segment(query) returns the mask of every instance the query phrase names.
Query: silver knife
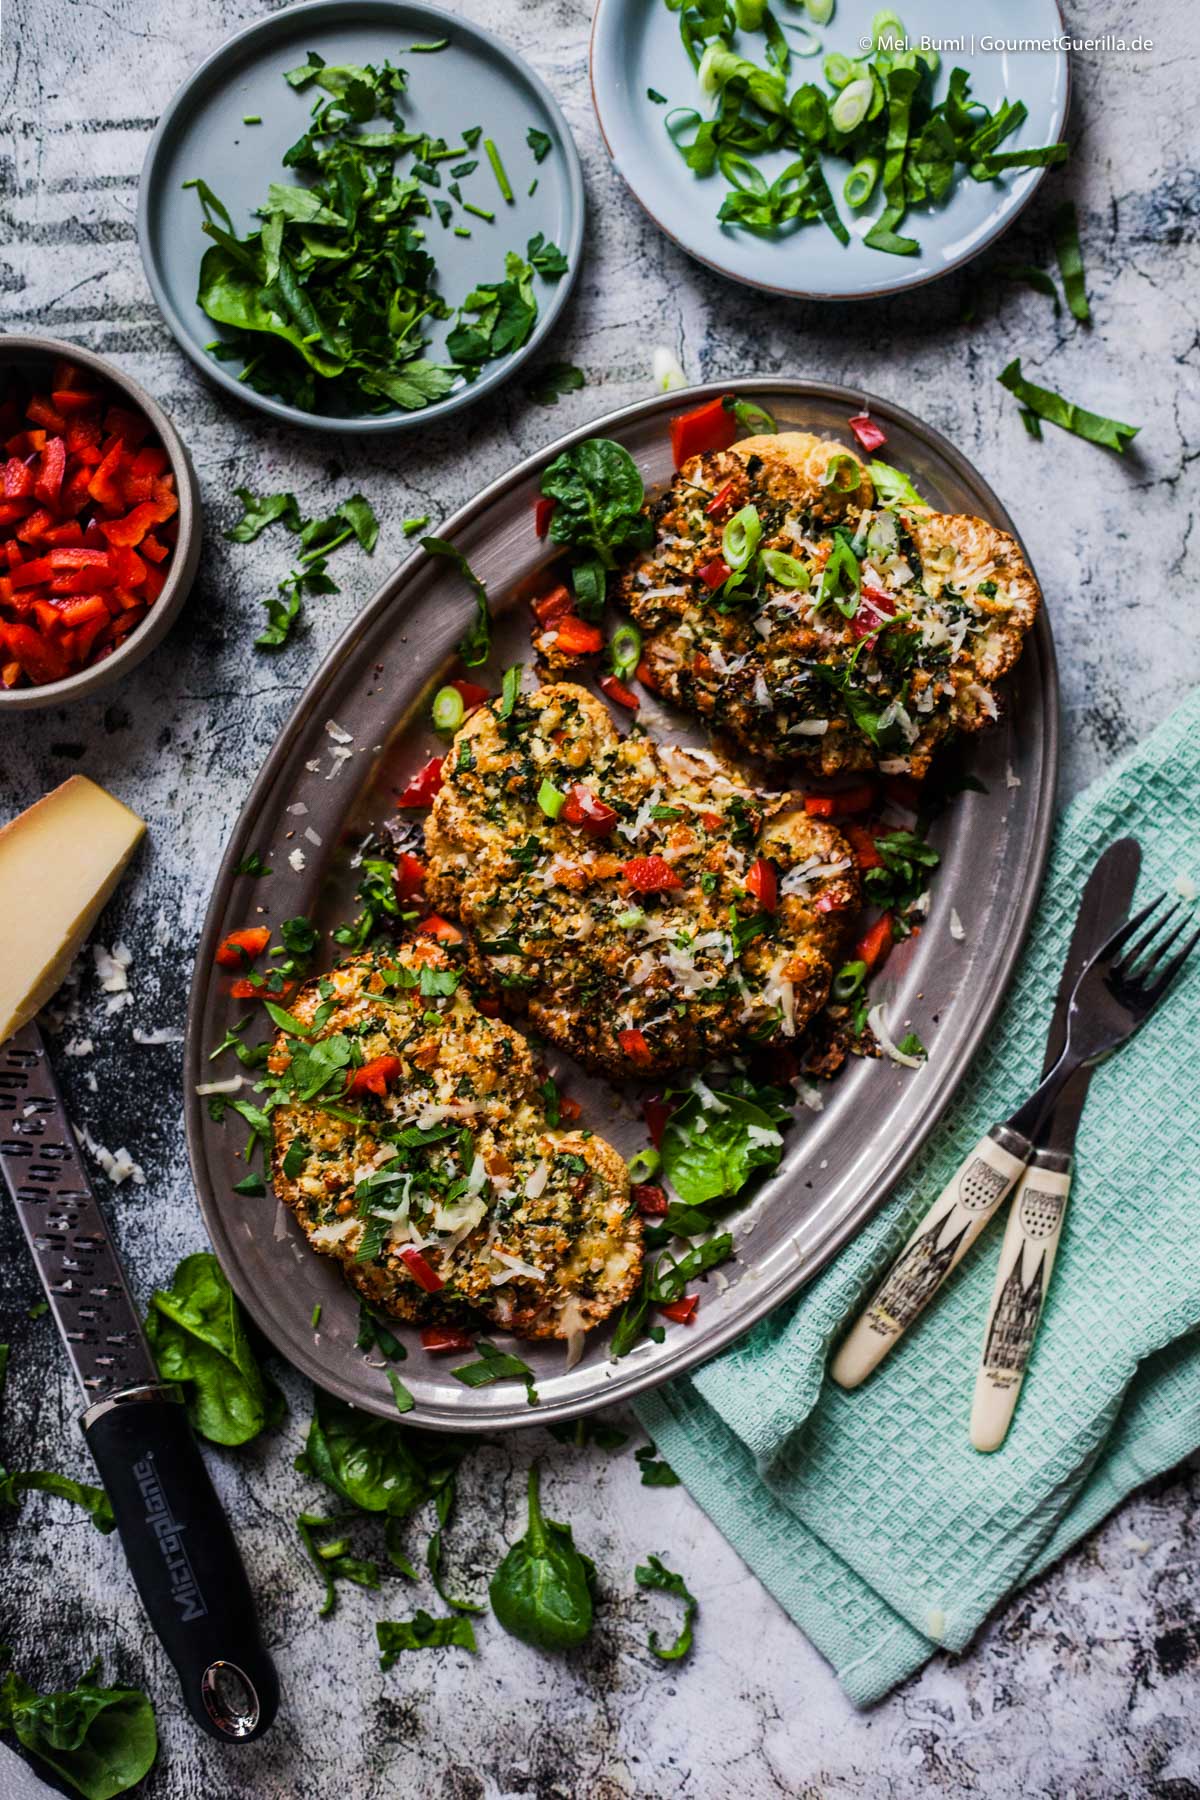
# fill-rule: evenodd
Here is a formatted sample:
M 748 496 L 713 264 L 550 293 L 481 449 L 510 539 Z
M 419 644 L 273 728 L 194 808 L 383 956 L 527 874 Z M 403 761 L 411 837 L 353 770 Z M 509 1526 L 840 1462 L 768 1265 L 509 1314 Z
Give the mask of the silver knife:
M 1025 1107 L 1005 1124 L 994 1125 L 968 1156 L 909 1237 L 875 1294 L 839 1349 L 829 1372 L 844 1389 L 856 1388 L 884 1358 L 941 1287 L 1023 1175 L 1044 1120 L 1040 1108 L 1029 1116 Z M 1066 1016 L 1072 990 L 1086 962 L 1124 918 L 1137 881 L 1141 854 L 1136 839 L 1124 838 L 1109 846 L 1100 856 L 1084 888 L 1058 990 L 1047 1043 L 1044 1072 L 1052 1067 L 1065 1044 Z M 1069 1083 L 1061 1099 L 1070 1105 L 1078 1083 L 1077 1110 L 1081 1110 L 1090 1072 L 1082 1069 Z
M 270 1726 L 278 1707 L 278 1677 L 259 1636 L 252 1595 L 234 1538 L 196 1444 L 178 1389 L 161 1381 L 107 1226 L 84 1164 L 36 1021 L 21 1026 L 0 1048 L 0 1164 L 32 1256 L 86 1403 L 81 1425 L 110 1500 L 130 1569 L 149 1618 L 177 1670 L 188 1709 L 207 1733 L 226 1742 L 256 1738 Z

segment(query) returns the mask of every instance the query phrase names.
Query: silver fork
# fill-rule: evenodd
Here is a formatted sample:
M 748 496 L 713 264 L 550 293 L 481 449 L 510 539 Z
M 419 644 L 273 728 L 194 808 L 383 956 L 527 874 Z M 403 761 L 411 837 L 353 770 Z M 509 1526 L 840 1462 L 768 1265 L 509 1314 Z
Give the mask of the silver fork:
M 1054 1142 L 1036 1154 L 1034 1150 L 1072 1076 L 1116 1051 L 1152 1012 L 1200 939 L 1199 929 L 1167 963 L 1161 962 L 1187 924 L 1186 916 L 1149 956 L 1153 942 L 1180 907 L 1178 901 L 1122 956 L 1133 935 L 1160 910 L 1166 896 L 1162 894 L 1117 929 L 1083 965 L 1070 996 L 1063 1049 L 1031 1097 L 1005 1123 L 994 1125 L 970 1153 L 914 1230 L 835 1356 L 829 1373 L 844 1389 L 857 1387 L 889 1352 L 938 1291 L 1019 1181 L 1024 1189 L 1027 1167 L 1040 1153 L 1046 1160 L 1036 1166 L 1044 1179 L 1039 1194 L 1055 1189 L 1060 1229 L 1070 1183 L 1070 1154 L 1079 1107 L 1071 1118 L 1070 1094 L 1063 1103 L 1064 1125 L 1071 1137 L 1064 1153 Z
M 1019 1183 L 1010 1210 L 983 1337 L 970 1420 L 970 1440 L 978 1451 L 998 1450 L 1008 1432 L 1039 1326 L 1063 1227 L 1072 1174 L 1074 1144 L 1092 1067 L 1128 1040 L 1157 1007 L 1200 938 L 1198 929 L 1174 956 L 1168 955 L 1188 923 L 1186 914 L 1164 940 L 1162 933 L 1180 906 L 1161 914 L 1162 895 L 1112 935 L 1085 967 L 1070 998 L 1064 1051 L 1033 1096 L 1009 1123 L 1038 1143 Z M 1132 945 L 1134 934 L 1151 919 L 1150 928 Z

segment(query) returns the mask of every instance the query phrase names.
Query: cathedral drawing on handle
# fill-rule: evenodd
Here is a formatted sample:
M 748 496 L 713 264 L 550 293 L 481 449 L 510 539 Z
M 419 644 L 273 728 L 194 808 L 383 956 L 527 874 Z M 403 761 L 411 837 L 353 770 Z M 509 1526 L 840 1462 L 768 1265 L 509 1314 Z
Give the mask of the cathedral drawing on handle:
M 969 1220 L 944 1243 L 938 1243 L 942 1230 L 956 1210 L 953 1205 L 914 1241 L 893 1268 L 871 1305 L 868 1317 L 875 1326 L 889 1332 L 904 1330 L 918 1314 L 937 1288 L 951 1264 L 970 1226 Z
M 1029 1283 L 1024 1282 L 1024 1245 L 1022 1245 L 1002 1290 L 989 1331 L 983 1359 L 986 1370 L 993 1377 L 1023 1374 L 1033 1344 L 1043 1299 L 1045 1251 L 1041 1254 Z

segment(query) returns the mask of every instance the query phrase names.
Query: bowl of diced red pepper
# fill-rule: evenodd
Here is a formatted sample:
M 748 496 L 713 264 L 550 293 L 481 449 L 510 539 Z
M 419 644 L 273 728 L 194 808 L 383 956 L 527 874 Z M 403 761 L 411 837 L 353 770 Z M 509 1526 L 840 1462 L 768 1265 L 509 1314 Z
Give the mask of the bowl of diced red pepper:
M 199 490 L 182 442 L 162 410 L 136 383 L 102 359 L 65 343 L 34 337 L 0 337 L 0 709 L 43 707 L 92 693 L 126 675 L 162 639 L 192 585 L 200 555 Z

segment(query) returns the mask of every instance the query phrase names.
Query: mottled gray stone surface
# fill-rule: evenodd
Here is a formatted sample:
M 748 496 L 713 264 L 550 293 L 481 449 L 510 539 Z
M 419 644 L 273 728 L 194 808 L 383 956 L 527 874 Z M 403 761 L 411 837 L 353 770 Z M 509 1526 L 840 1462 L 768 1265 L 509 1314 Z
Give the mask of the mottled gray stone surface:
M 89 1058 L 59 1058 L 76 1114 L 104 1144 L 129 1146 L 148 1179 L 106 1195 L 136 1288 L 145 1293 L 203 1240 L 182 1146 L 179 1045 L 138 1046 L 130 1028 L 181 1027 L 192 954 L 214 866 L 251 777 L 317 661 L 403 549 L 399 520 L 418 511 L 438 517 L 560 430 L 647 393 L 650 346 L 671 343 L 694 378 L 755 370 L 820 375 L 890 395 L 948 432 L 1003 495 L 1028 540 L 1051 607 L 1062 669 L 1066 791 L 1073 791 L 1156 723 L 1200 676 L 1192 464 L 1199 442 L 1195 13 L 1183 0 L 1104 0 L 1068 8 L 1077 27 L 1153 35 L 1153 52 L 1075 56 L 1074 159 L 1000 248 L 961 274 L 899 302 L 824 308 L 755 297 L 697 269 L 651 227 L 608 167 L 589 103 L 584 0 L 471 0 L 465 8 L 521 48 L 561 98 L 587 167 L 588 261 L 552 352 L 580 363 L 589 386 L 548 413 L 513 389 L 426 438 L 345 444 L 289 433 L 220 400 L 177 351 L 148 296 L 133 231 L 138 170 L 154 119 L 188 70 L 258 9 L 228 0 L 8 0 L 0 93 L 0 180 L 4 193 L 0 325 L 52 331 L 115 357 L 160 396 L 193 450 L 209 518 L 205 567 L 184 617 L 158 653 L 111 698 L 0 724 L 3 812 L 15 810 L 79 767 L 108 783 L 149 819 L 150 845 L 98 934 L 133 947 L 135 1008 L 109 1018 L 88 974 L 74 1025 L 96 1041 Z M 937 1661 L 868 1716 L 853 1713 L 824 1665 L 685 1494 L 641 1489 L 631 1457 L 564 1449 L 536 1430 L 471 1457 L 448 1555 L 455 1579 L 477 1591 L 516 1528 L 529 1456 L 543 1456 L 548 1509 L 569 1518 L 601 1569 L 605 1601 L 591 1648 L 567 1662 L 538 1658 L 484 1622 L 478 1659 L 457 1651 L 408 1657 L 381 1677 L 373 1653 L 373 1619 L 413 1610 L 401 1583 L 380 1597 L 349 1591 L 326 1624 L 292 1522 L 315 1492 L 290 1466 L 309 1410 L 305 1384 L 289 1378 L 290 1419 L 276 1438 L 210 1459 L 240 1533 L 287 1690 L 287 1708 L 268 1741 L 224 1754 L 193 1730 L 129 1586 L 118 1547 L 58 1504 L 33 1498 L 4 1530 L 4 1636 L 33 1680 L 50 1687 L 102 1652 L 111 1675 L 146 1685 L 157 1702 L 164 1749 L 144 1792 L 158 1800 L 384 1800 L 389 1797 L 793 1796 L 1191 1796 L 1200 1794 L 1198 1514 L 1195 1472 L 1164 1477 L 988 1626 L 970 1657 Z M 286 553 L 269 535 L 247 550 L 221 541 L 236 483 L 294 488 L 308 511 L 357 486 L 374 499 L 384 525 L 375 561 L 343 555 L 340 595 L 311 606 L 312 634 L 272 662 L 249 645 Z M 86 1474 L 71 1388 L 50 1322 L 25 1319 L 36 1285 L 5 1210 L 4 1334 L 15 1348 L 0 1443 L 8 1467 L 41 1461 Z M 1052 431 L 1034 446 L 994 376 L 1018 352 L 1032 376 L 1146 429 L 1124 461 Z M 1096 321 L 1090 331 L 1054 317 L 1045 298 L 999 277 L 999 266 L 1033 260 L 1055 198 L 1078 199 Z M 644 1644 L 659 1602 L 634 1596 L 633 1563 L 657 1547 L 702 1597 L 697 1654 L 680 1668 L 655 1664 Z M 975 323 L 959 324 L 968 294 L 979 301 Z

